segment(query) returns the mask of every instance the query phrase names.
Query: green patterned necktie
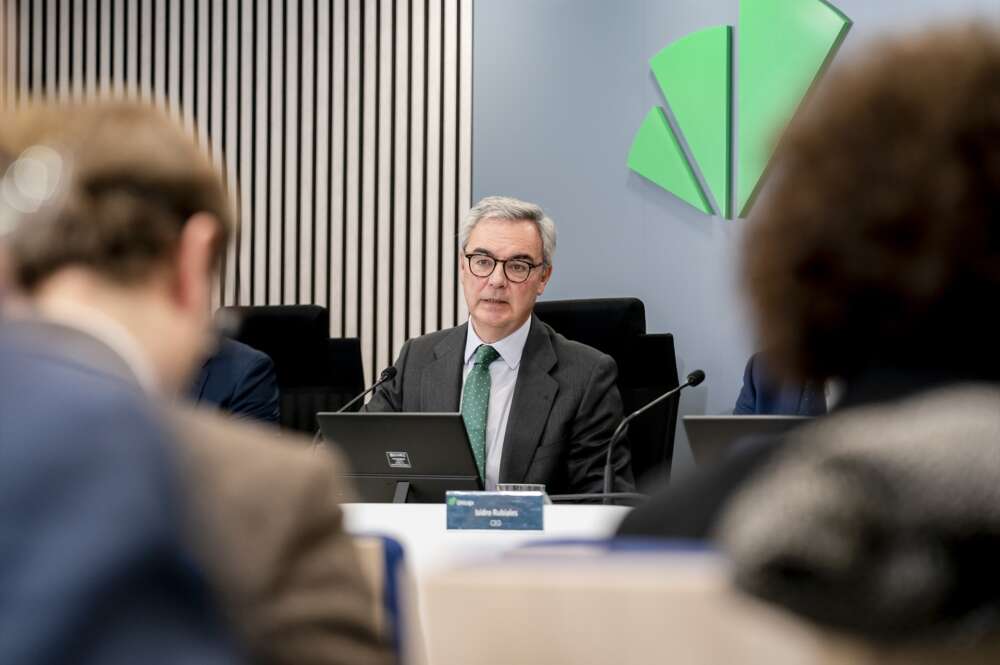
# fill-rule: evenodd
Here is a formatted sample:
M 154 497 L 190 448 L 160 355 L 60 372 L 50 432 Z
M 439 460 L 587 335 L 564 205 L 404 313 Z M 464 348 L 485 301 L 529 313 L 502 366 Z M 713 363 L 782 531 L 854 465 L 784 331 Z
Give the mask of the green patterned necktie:
M 489 365 L 501 356 L 492 346 L 480 345 L 475 352 L 474 364 L 466 379 L 463 391 L 461 410 L 470 443 L 481 478 L 485 480 L 486 445 L 485 438 L 491 383 Z

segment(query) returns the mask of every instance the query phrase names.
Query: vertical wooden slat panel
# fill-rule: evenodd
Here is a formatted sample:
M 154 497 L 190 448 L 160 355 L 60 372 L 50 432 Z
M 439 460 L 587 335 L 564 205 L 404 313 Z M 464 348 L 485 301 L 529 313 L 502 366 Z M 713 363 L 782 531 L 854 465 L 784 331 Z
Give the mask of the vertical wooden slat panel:
M 166 4 L 166 28 L 164 56 L 166 71 L 166 94 L 165 103 L 174 119 L 180 120 L 181 82 L 182 72 L 180 58 L 182 54 L 182 27 L 180 17 L 180 11 L 184 0 L 170 0 Z
M 413 0 L 397 0 L 396 5 L 396 49 L 397 59 L 395 69 L 396 84 L 395 107 L 396 154 L 394 161 L 394 174 L 395 186 L 393 190 L 394 226 L 393 286 L 393 311 L 392 356 L 396 356 L 409 335 L 409 274 L 410 164 L 412 149 L 412 128 L 411 79 L 410 74 L 412 66 L 412 10 Z
M 254 88 L 253 74 L 255 54 L 253 50 L 253 30 L 255 18 L 252 3 L 240 3 L 239 31 L 240 37 L 240 75 L 236 102 L 240 111 L 239 133 L 240 175 L 238 184 L 241 207 L 240 223 L 241 239 L 239 264 L 240 268 L 240 288 L 237 297 L 237 305 L 248 305 L 252 304 L 253 265 L 254 242 L 256 238 L 255 213 L 253 206 L 256 161 L 252 144 L 254 124 L 253 105 Z
M 266 248 L 268 241 L 268 190 L 266 185 L 269 172 L 268 154 L 266 149 L 269 133 L 269 108 L 267 103 L 270 81 L 267 76 L 268 62 L 271 56 L 265 45 L 270 27 L 268 23 L 267 0 L 258 0 L 255 5 L 254 32 L 252 51 L 256 59 L 254 71 L 254 89 L 253 112 L 255 117 L 253 143 L 255 155 L 254 178 L 252 186 L 254 211 L 253 284 L 253 305 L 261 305 L 267 303 L 266 276 L 268 270 Z
M 378 53 L 379 84 L 378 125 L 378 165 L 376 193 L 377 209 L 377 240 L 375 265 L 376 277 L 372 330 L 374 341 L 373 377 L 391 362 L 390 351 L 390 312 L 392 305 L 389 295 L 389 285 L 392 278 L 392 267 L 390 250 L 393 239 L 391 234 L 390 203 L 392 194 L 390 177 L 391 163 L 394 158 L 391 132 L 393 115 L 392 79 L 393 25 L 392 0 L 379 0 Z
M 179 0 L 183 5 L 182 38 L 181 42 L 182 64 L 182 80 L 181 84 L 182 106 L 182 115 L 184 123 L 190 132 L 195 133 L 195 109 L 196 97 L 195 89 L 198 70 L 197 45 L 195 41 L 195 26 L 197 21 L 195 0 Z
M 330 135 L 332 130 L 331 105 L 331 59 L 333 46 L 330 29 L 332 25 L 331 16 L 332 9 L 328 3 L 313 0 L 315 9 L 315 45 L 316 67 L 314 73 L 315 161 L 313 176 L 315 185 L 313 200 L 316 226 L 314 239 L 313 264 L 315 294 L 313 302 L 327 304 L 329 297 L 329 231 L 333 223 L 330 207 L 329 192 L 331 183 L 330 160 Z
M 8 46 L 11 41 L 11 37 L 8 31 L 8 5 L 7 0 L 0 0 L 0 109 L 6 109 L 8 106 Z
M 0 0 L 0 105 L 12 106 L 32 91 L 59 98 L 104 95 L 137 95 L 164 107 L 195 134 L 225 174 L 241 224 L 212 299 L 218 304 L 319 303 L 329 307 L 332 335 L 360 335 L 368 380 L 395 357 L 406 338 L 463 321 L 467 314 L 457 278 L 457 229 L 470 204 L 472 0 L 304 0 L 295 3 L 261 0 Z
M 95 91 L 100 95 L 105 95 L 109 93 L 112 87 L 111 70 L 112 39 L 111 30 L 111 0 L 95 0 L 99 34 L 96 40 L 98 70 L 97 68 Z
M 314 4 L 311 0 L 302 0 L 298 15 L 298 38 L 297 59 L 299 63 L 296 80 L 298 117 L 296 142 L 299 149 L 299 157 L 297 161 L 300 166 L 297 180 L 295 217 L 298 223 L 297 247 L 295 263 L 298 271 L 298 281 L 295 298 L 295 302 L 315 302 L 314 276 L 315 258 L 314 244 L 315 216 L 315 154 L 316 115 L 314 74 L 316 65 L 315 60 L 316 32 Z
M 282 201 L 284 181 L 284 139 L 284 63 L 283 54 L 284 34 L 281 28 L 283 19 L 283 3 L 279 0 L 268 0 L 271 13 L 269 24 L 270 42 L 268 46 L 271 63 L 269 67 L 270 87 L 270 123 L 268 132 L 271 160 L 269 180 L 270 201 L 269 206 L 269 233 L 268 254 L 269 267 L 268 304 L 280 304 L 282 300 L 281 280 L 282 268 L 282 228 L 281 221 L 283 217 Z
M 331 319 L 331 334 L 338 337 L 346 336 L 344 315 L 345 299 L 344 263 L 346 230 L 347 170 L 346 142 L 347 134 L 347 58 L 349 46 L 347 35 L 347 2 L 336 2 L 333 9 L 332 45 L 331 58 L 332 94 L 330 101 L 332 112 L 329 160 L 330 180 L 330 215 L 328 268 L 330 273 L 328 306 Z
M 57 30 L 58 26 L 58 4 L 57 0 L 43 0 L 45 9 L 45 23 L 41 26 L 44 31 L 44 40 L 45 50 L 43 55 L 45 64 L 44 68 L 45 74 L 44 88 L 46 97 L 51 98 L 56 97 L 58 89 L 58 77 L 59 71 L 57 53 L 59 34 Z
M 71 82 L 72 78 L 71 63 L 71 43 L 70 32 L 72 28 L 70 23 L 72 3 L 59 1 L 58 5 L 59 9 L 57 30 L 58 38 L 57 54 L 59 75 L 57 84 L 58 88 L 58 98 L 62 101 L 67 101 L 71 92 Z
M 238 28 L 236 24 L 238 0 L 222 0 L 221 5 L 221 61 L 219 67 L 221 74 L 220 89 L 221 99 L 220 110 L 221 126 L 220 130 L 222 166 L 226 174 L 229 191 L 238 222 L 240 218 L 240 212 L 238 190 L 238 173 L 239 165 L 237 140 L 238 106 L 236 98 L 238 82 L 238 57 L 234 57 L 238 44 Z M 242 239 L 240 230 L 238 226 L 235 236 L 228 248 L 223 279 L 223 303 L 229 306 L 237 304 L 236 289 L 237 285 L 238 257 L 237 247 Z
M 442 98 L 441 79 L 441 0 L 429 0 L 426 26 L 427 44 L 425 55 L 426 68 L 425 127 L 425 156 L 423 169 L 425 174 L 424 199 L 425 236 L 424 267 L 424 331 L 441 329 L 438 304 L 440 297 L 440 281 L 442 269 L 440 261 L 440 248 L 443 220 L 440 214 L 439 187 L 441 175 L 439 164 L 441 160 L 441 102 Z
M 409 212 L 407 223 L 410 241 L 408 267 L 408 307 L 409 317 L 407 337 L 416 336 L 424 333 L 423 286 L 424 266 L 424 237 L 425 227 L 423 195 L 424 191 L 424 153 L 426 148 L 425 115 L 425 95 L 426 77 L 425 73 L 426 47 L 424 36 L 427 0 L 413 0 L 411 7 L 410 84 L 410 117 L 411 149 L 408 167 L 409 190 L 407 195 Z
M 442 150 L 439 165 L 440 172 L 439 191 L 442 222 L 442 239 L 440 261 L 442 276 L 440 304 L 441 310 L 441 327 L 456 326 L 455 313 L 457 262 L 457 234 L 455 201 L 457 197 L 455 174 L 457 163 L 457 102 L 458 98 L 457 79 L 458 44 L 457 13 L 457 3 L 449 0 L 442 0 L 445 8 L 442 19 L 444 45 L 442 63 L 443 78 L 441 99 L 442 109 L 441 129 L 442 137 Z
M 361 46 L 362 32 L 360 28 L 360 1 L 348 0 L 346 27 L 347 52 L 346 71 L 346 145 L 344 163 L 346 176 L 345 195 L 345 228 L 343 253 L 344 315 L 343 331 L 345 336 L 358 336 L 358 268 L 359 262 L 358 249 L 358 219 L 359 195 L 361 180 L 358 167 L 362 127 L 359 121 L 361 98 L 360 92 L 362 51 Z
M 145 101 L 150 101 L 152 97 L 152 0 L 140 0 L 136 3 L 137 17 L 137 27 L 139 43 L 137 69 L 136 75 L 137 85 L 141 99 Z
M 460 91 L 459 96 L 459 125 L 458 170 L 456 176 L 458 183 L 458 214 L 459 226 L 471 207 L 472 121 L 472 60 L 473 0 L 458 0 L 460 13 L 459 22 L 460 31 L 459 36 L 460 57 L 459 62 Z M 458 315 L 456 320 L 463 321 L 468 318 L 468 309 L 459 284 L 457 290 Z
M 360 110 L 360 121 L 363 125 L 360 160 L 361 178 L 359 221 L 359 251 L 361 259 L 358 276 L 359 307 L 358 312 L 359 335 L 361 339 L 363 366 L 368 377 L 374 374 L 374 331 L 372 323 L 374 312 L 374 290 L 377 286 L 374 269 L 375 259 L 374 244 L 377 238 L 377 221 L 375 217 L 375 175 L 377 167 L 378 133 L 377 121 L 378 101 L 377 33 L 379 13 L 377 3 L 369 1 L 362 4 L 363 23 L 361 27 L 364 37 L 362 45 L 364 55 L 362 79 L 363 87 L 361 91 L 363 104 Z
M 127 31 L 128 27 L 126 23 L 127 11 L 127 5 L 132 3 L 127 0 L 112 0 L 111 22 L 112 28 L 110 35 L 112 42 L 112 70 L 113 74 L 112 87 L 114 94 L 119 97 L 124 97 L 126 89 L 125 71 L 127 44 Z
M 6 108 L 16 108 L 18 101 L 19 53 L 20 42 L 18 29 L 20 17 L 17 4 L 19 0 L 4 0 L 5 6 L 5 39 L 4 44 L 6 63 L 5 67 L 6 75 Z

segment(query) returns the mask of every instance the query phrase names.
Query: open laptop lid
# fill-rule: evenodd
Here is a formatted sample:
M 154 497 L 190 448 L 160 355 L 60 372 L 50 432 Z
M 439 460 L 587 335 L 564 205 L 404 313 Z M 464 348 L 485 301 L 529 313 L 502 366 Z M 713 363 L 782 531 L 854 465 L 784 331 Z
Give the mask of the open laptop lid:
M 765 415 L 683 415 L 683 423 L 695 462 L 699 465 L 709 464 L 725 458 L 737 442 L 777 437 L 811 420 L 811 417 L 799 416 Z
M 446 490 L 479 490 L 482 485 L 460 413 L 321 413 L 316 416 L 324 439 L 335 444 L 346 457 L 352 470 L 349 475 L 353 478 L 363 501 L 392 501 L 397 483 L 409 482 L 410 501 L 444 501 Z

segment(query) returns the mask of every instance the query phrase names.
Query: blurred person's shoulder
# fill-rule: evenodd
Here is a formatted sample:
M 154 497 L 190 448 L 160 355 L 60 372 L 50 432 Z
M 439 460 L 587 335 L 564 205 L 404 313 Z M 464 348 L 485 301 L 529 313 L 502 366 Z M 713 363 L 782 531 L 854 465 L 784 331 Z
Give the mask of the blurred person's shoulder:
M 178 406 L 169 409 L 167 416 L 178 442 L 183 478 L 188 487 L 189 531 L 217 588 L 258 662 L 330 663 L 388 663 L 391 654 L 375 622 L 376 602 L 374 591 L 362 573 L 352 539 L 344 530 L 340 503 L 355 496 L 338 452 L 327 446 L 311 446 L 311 440 L 269 425 L 239 420 L 210 409 Z
M 140 429 L 159 430 L 163 427 L 162 415 L 152 405 L 126 367 L 109 352 L 106 365 L 92 357 L 84 357 L 95 350 L 97 355 L 107 350 L 96 344 L 90 350 L 74 347 L 75 337 L 60 338 L 47 326 L 22 325 L 4 321 L 0 327 L 0 410 L 8 427 L 27 433 L 40 433 L 61 429 L 74 434 L 74 439 L 89 432 L 84 425 L 99 429 L 104 426 L 122 429 L 127 425 Z
M 314 447 L 307 438 L 270 425 L 236 419 L 207 408 L 177 406 L 169 409 L 167 417 L 176 433 L 186 463 L 194 477 L 211 483 L 217 490 L 238 492 L 256 489 L 262 498 L 284 490 L 296 489 L 315 481 L 333 482 L 344 475 L 344 465 L 338 453 L 326 446 Z M 266 480 L 266 486 L 258 484 Z

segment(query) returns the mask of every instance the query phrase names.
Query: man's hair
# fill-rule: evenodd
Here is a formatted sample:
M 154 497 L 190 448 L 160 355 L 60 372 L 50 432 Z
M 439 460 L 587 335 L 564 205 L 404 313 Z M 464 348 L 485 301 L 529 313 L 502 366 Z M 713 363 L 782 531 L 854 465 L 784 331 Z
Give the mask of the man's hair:
M 75 105 L 33 103 L 0 115 L 0 175 L 27 150 L 40 145 L 61 155 L 66 179 L 54 213 L 40 218 L 24 217 L 7 239 L 15 282 L 29 292 L 58 270 L 70 266 L 84 266 L 116 282 L 128 284 L 143 280 L 155 269 L 165 264 L 176 250 L 184 223 L 197 212 L 210 213 L 218 222 L 220 231 L 216 249 L 217 261 L 224 251 L 234 223 L 223 179 L 188 134 L 179 125 L 151 106 L 122 102 L 101 102 Z
M 460 228 L 459 235 L 459 247 L 464 251 L 474 227 L 482 220 L 532 221 L 536 226 L 542 239 L 543 261 L 545 265 L 551 266 L 556 247 L 556 228 L 554 222 L 546 216 L 542 208 L 535 204 L 504 196 L 488 196 L 480 200 L 469 212 Z
M 744 275 L 764 347 L 772 349 L 775 368 L 788 378 L 850 377 L 868 368 L 995 371 L 999 366 L 998 331 L 985 313 L 1000 299 L 1000 33 L 996 29 L 964 26 L 939 29 L 882 44 L 836 72 L 790 127 L 776 153 L 771 191 L 763 198 L 748 227 L 743 256 Z

